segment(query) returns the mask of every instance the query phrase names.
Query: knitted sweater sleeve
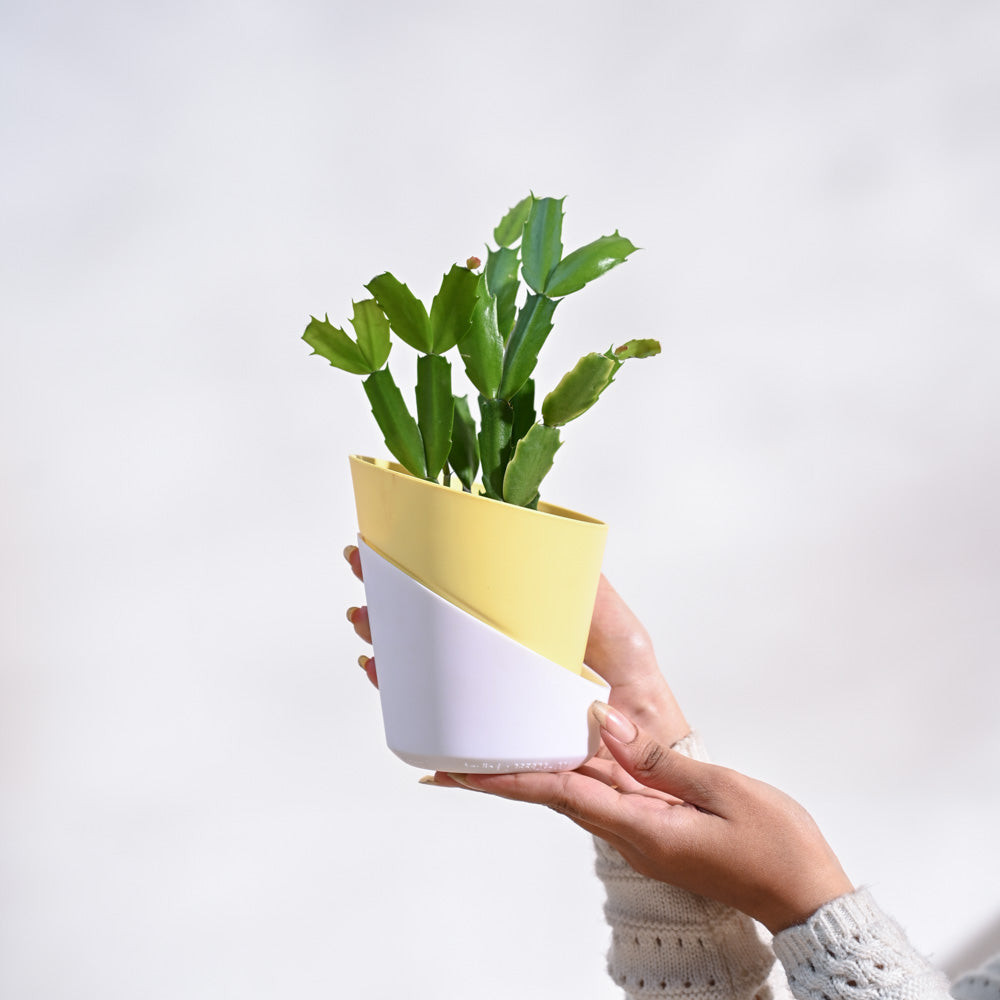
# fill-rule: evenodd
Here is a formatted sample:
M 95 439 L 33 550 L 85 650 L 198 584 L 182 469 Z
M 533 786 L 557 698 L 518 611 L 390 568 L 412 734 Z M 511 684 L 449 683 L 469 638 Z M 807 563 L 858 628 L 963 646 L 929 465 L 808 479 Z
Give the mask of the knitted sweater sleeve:
M 884 914 L 864 888 L 823 905 L 806 923 L 782 931 L 771 940 L 764 929 L 737 910 L 637 874 L 614 848 L 596 838 L 597 857 L 596 871 L 606 890 L 605 916 L 613 931 L 607 971 L 630 1000 L 778 1000 L 793 995 L 798 1000 L 950 1000 L 946 979 L 915 951 L 898 925 Z M 1000 1000 L 1000 956 L 978 972 L 964 977 L 954 987 L 955 1000 Z M 695 759 L 709 759 L 694 733 L 673 748 Z
M 767 982 L 775 958 L 755 922 L 735 909 L 637 874 L 614 848 L 595 837 L 597 853 L 596 871 L 606 890 L 605 914 L 613 932 L 608 958 L 608 973 L 631 1000 L 767 1000 L 772 994 Z M 675 745 L 674 749 L 696 759 L 708 759 L 698 737 L 693 734 Z
M 771 945 L 786 970 L 789 987 L 797 1000 L 949 1000 L 947 980 L 913 949 L 902 929 L 879 908 L 865 889 L 828 902 L 803 924 L 786 929 L 775 936 Z

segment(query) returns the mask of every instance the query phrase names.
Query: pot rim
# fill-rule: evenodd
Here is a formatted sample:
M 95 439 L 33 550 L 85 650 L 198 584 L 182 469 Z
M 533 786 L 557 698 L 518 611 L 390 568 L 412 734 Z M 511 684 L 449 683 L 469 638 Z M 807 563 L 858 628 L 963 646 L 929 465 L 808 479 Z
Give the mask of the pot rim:
M 488 497 L 484 494 L 480 483 L 475 483 L 473 488 L 477 492 L 467 493 L 457 479 L 451 486 L 422 479 L 414 475 L 397 462 L 387 459 L 353 453 L 349 455 L 349 461 L 371 465 L 394 477 L 404 478 L 419 487 L 425 487 L 429 489 L 446 490 L 468 496 L 472 502 L 503 503 Z M 512 504 L 504 504 L 505 508 L 512 512 L 520 511 L 527 515 L 562 518 L 600 526 L 607 527 L 606 522 L 592 516 L 540 500 L 537 510 Z

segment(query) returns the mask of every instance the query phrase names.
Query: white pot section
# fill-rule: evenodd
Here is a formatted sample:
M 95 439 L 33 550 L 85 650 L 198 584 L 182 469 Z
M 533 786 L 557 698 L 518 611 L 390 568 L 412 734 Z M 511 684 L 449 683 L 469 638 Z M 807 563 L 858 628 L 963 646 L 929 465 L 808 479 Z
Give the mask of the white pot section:
M 424 769 L 470 773 L 575 769 L 597 751 L 600 736 L 589 720 L 588 708 L 595 699 L 606 700 L 608 688 L 548 660 L 438 596 L 379 555 L 358 538 L 375 655 L 386 740 L 390 749 L 405 762 Z

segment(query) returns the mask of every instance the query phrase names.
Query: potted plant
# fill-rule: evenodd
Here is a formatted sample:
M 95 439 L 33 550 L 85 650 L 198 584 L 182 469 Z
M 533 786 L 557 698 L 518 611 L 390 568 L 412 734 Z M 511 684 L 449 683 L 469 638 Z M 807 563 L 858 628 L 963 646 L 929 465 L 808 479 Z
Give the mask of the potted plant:
M 387 742 L 396 755 L 419 767 L 462 772 L 568 769 L 580 765 L 596 748 L 596 735 L 588 731 L 586 710 L 604 683 L 582 665 L 607 528 L 601 521 L 540 501 L 540 487 L 562 443 L 562 428 L 593 406 L 626 361 L 656 355 L 660 348 L 655 340 L 638 340 L 581 357 L 536 407 L 534 370 L 560 301 L 627 259 L 637 248 L 617 231 L 563 255 L 563 199 L 526 197 L 503 216 L 483 264 L 476 257 L 447 271 L 429 308 L 389 271 L 366 284 L 370 297 L 353 305 L 354 335 L 312 316 L 302 338 L 333 366 L 363 377 L 363 387 L 394 462 L 355 455 L 350 459 L 359 524 L 359 541 Z M 415 414 L 409 409 L 388 365 L 393 335 L 417 351 Z M 456 351 L 477 397 L 478 422 L 466 396 L 455 394 L 449 355 Z

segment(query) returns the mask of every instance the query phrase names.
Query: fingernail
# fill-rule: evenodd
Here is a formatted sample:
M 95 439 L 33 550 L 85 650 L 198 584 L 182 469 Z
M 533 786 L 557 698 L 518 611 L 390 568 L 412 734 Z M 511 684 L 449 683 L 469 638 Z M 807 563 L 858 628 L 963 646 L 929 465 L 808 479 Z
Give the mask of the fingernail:
M 470 790 L 479 790 L 469 781 L 470 776 L 465 774 L 449 773 L 449 777 L 459 785 Z
M 434 787 L 443 788 L 449 788 L 451 786 L 445 782 L 438 781 L 435 774 L 427 774 L 418 779 L 418 784 Z
M 592 704 L 591 709 L 601 729 L 620 742 L 627 744 L 632 742 L 637 734 L 637 729 L 631 721 L 603 702 L 596 701 Z
M 346 614 L 347 620 L 353 624 L 353 616 L 360 610 L 357 606 L 353 606 L 348 608 Z
M 363 654 L 358 657 L 358 664 L 362 669 L 366 668 L 371 658 Z
M 346 561 L 350 562 L 353 555 L 357 550 L 357 546 L 353 545 L 349 545 L 343 549 L 343 555 Z

